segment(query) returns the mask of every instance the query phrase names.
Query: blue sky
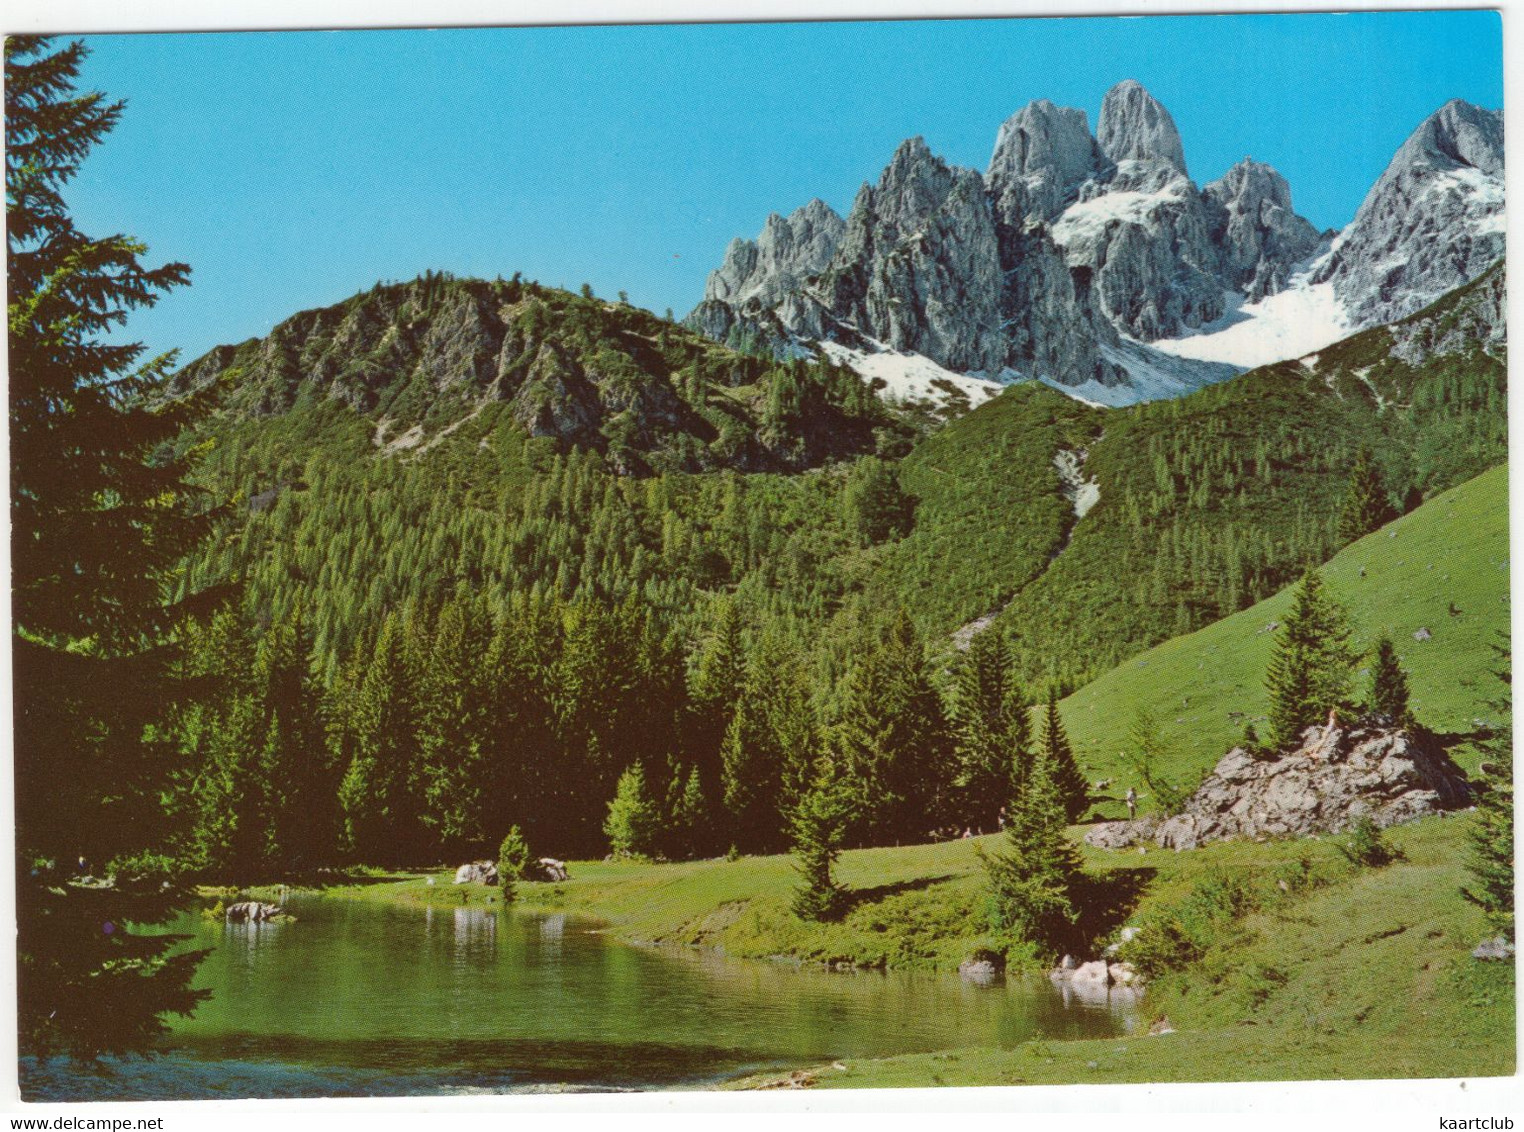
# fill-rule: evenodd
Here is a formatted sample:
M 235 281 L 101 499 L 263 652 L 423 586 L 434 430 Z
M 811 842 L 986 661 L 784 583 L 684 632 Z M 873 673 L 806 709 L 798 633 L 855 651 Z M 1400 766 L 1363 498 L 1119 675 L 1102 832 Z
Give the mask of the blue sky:
M 128 331 L 155 350 L 179 347 L 186 362 L 213 345 L 259 335 L 296 310 L 338 301 L 380 279 L 409 278 L 429 267 L 466 275 L 513 274 L 611 296 L 623 288 L 637 305 L 687 313 L 733 235 L 754 236 L 770 211 L 787 212 L 818 195 L 844 214 L 861 182 L 875 179 L 901 139 L 918 133 L 948 161 L 983 169 L 1001 121 L 1036 97 L 1086 109 L 1093 127 L 1106 88 L 1135 77 L 1168 107 L 1180 128 L 1192 178 L 1205 184 L 1247 154 L 1273 164 L 1289 179 L 1297 209 L 1321 228 L 1345 225 L 1399 144 L 1424 117 L 1453 96 L 1494 108 L 1502 106 L 1502 25 L 1496 12 L 1449 12 L 396 31 L 93 36 L 83 84 L 129 101 L 122 124 L 90 158 L 68 195 L 79 225 L 91 234 L 125 231 L 149 242 L 152 259 L 191 263 L 193 284 L 134 317 Z

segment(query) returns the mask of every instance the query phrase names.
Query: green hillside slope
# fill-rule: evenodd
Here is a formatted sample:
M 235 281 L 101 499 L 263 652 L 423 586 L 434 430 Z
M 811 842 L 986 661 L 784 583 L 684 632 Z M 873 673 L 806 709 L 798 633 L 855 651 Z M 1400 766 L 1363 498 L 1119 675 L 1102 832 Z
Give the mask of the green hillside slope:
M 1494 649 L 1509 626 L 1508 496 L 1506 464 L 1467 482 L 1343 550 L 1322 568 L 1332 594 L 1350 610 L 1360 645 L 1368 645 L 1382 629 L 1390 633 L 1411 680 L 1413 708 L 1422 722 L 1440 733 L 1469 733 L 1490 714 L 1485 702 L 1495 697 Z M 1168 753 L 1165 774 L 1185 775 L 1207 770 L 1241 736 L 1246 722 L 1262 720 L 1268 707 L 1263 680 L 1274 637 L 1267 627 L 1283 619 L 1291 598 L 1290 589 L 1197 632 L 1173 639 L 1125 662 L 1064 700 L 1063 712 L 1079 757 L 1093 778 L 1114 780 L 1119 795 L 1127 786 L 1127 772 L 1120 756 L 1137 710 L 1147 708 L 1156 715 Z M 1430 640 L 1414 640 L 1420 629 L 1429 629 Z

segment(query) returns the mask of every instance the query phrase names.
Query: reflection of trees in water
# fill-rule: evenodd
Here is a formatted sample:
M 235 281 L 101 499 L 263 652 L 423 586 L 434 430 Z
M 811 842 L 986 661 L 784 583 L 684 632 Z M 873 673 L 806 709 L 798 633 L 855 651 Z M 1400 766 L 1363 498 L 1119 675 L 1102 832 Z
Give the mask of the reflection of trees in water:
M 566 918 L 565 914 L 554 914 L 542 918 L 539 923 L 539 936 L 544 949 L 551 952 L 559 952 L 565 932 Z
M 457 964 L 481 964 L 495 959 L 497 947 L 497 914 L 493 911 L 463 906 L 453 909 L 454 957 Z

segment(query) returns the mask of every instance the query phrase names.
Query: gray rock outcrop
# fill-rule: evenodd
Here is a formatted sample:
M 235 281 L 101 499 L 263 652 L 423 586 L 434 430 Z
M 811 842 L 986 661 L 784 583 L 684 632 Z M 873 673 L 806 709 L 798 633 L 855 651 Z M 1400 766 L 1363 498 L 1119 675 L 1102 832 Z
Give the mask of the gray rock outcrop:
M 1428 731 L 1386 728 L 1366 723 L 1348 726 L 1308 727 L 1297 749 L 1266 759 L 1237 747 L 1224 756 L 1178 815 L 1100 824 L 1085 834 L 1088 844 L 1111 849 L 1149 841 L 1166 848 L 1189 849 L 1213 840 L 1307 835 L 1342 831 L 1366 816 L 1380 828 L 1468 805 L 1471 795 L 1464 776 Z
M 253 923 L 270 921 L 282 915 L 282 909 L 277 905 L 256 901 L 245 901 L 232 904 L 227 907 L 224 914 L 226 922 L 246 922 Z
M 1503 255 L 1505 246 L 1503 115 L 1454 99 L 1424 121 L 1402 145 L 1335 244 L 1329 258 L 1315 279 L 1332 282 L 1358 329 L 1388 322 L 1412 313 L 1484 272 Z
M 562 882 L 569 879 L 569 873 L 565 862 L 554 858 L 544 857 L 538 859 L 533 867 L 539 874 L 539 879 L 551 882 Z

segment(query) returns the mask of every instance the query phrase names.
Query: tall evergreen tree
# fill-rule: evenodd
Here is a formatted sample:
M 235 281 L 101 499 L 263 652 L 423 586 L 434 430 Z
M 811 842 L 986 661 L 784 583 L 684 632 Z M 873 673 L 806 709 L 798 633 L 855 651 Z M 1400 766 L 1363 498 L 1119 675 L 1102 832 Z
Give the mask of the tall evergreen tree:
M 1056 689 L 1050 691 L 1038 745 L 1037 761 L 1045 764 L 1051 787 L 1066 820 L 1073 823 L 1083 817 L 1089 806 L 1089 785 L 1077 763 L 1060 716 Z
M 721 749 L 735 715 L 746 674 L 746 658 L 742 634 L 743 626 L 739 608 L 733 599 L 725 598 L 718 603 L 713 627 L 701 646 L 690 681 L 689 694 L 691 705 L 688 747 L 699 774 L 701 787 L 708 796 L 718 798 L 724 793 Z
M 1079 913 L 1073 891 L 1082 874 L 1078 852 L 1065 835 L 1066 814 L 1062 792 L 1054 776 L 1055 761 L 1044 755 L 1037 760 L 1024 791 L 1012 809 L 1007 823 L 1004 852 L 980 855 L 990 882 L 991 929 L 1015 942 L 1029 944 L 1045 956 L 1058 953 L 1069 944 Z
M 1014 677 L 1012 657 L 1003 636 L 990 631 L 975 637 L 955 670 L 950 713 L 957 746 L 959 773 L 957 785 L 958 822 L 982 830 L 994 829 L 1001 813 L 1020 793 L 1032 757 L 1028 707 Z
M 780 634 L 765 634 L 748 666 L 746 679 L 722 747 L 723 785 L 729 844 L 747 852 L 777 851 L 787 843 L 788 812 L 810 779 L 817 746 L 816 727 L 798 655 Z
M 1379 467 L 1370 448 L 1361 448 L 1352 467 L 1348 486 L 1339 519 L 1339 538 L 1345 542 L 1352 542 L 1374 531 L 1398 516 L 1384 485 Z
M 134 308 L 145 307 L 189 278 L 186 265 L 143 266 L 144 245 L 124 235 L 92 240 L 75 228 L 61 193 L 82 162 L 118 121 L 123 104 L 75 91 L 85 48 L 78 42 L 59 48 L 36 36 L 6 38 L 5 104 L 13 650 L 15 725 L 18 996 L 20 1049 L 39 1056 L 63 1052 L 82 1058 L 145 1050 L 163 1030 L 165 1013 L 188 1013 L 202 995 L 188 987 L 199 954 L 170 955 L 176 938 L 140 930 L 170 917 L 186 894 L 167 858 L 154 854 L 169 838 L 162 801 L 173 764 L 163 712 L 176 697 L 169 685 L 173 635 L 187 608 L 165 604 L 165 594 L 178 592 L 177 566 L 207 531 L 207 519 L 186 508 L 188 464 L 172 445 L 195 409 L 189 402 L 151 404 L 144 395 L 170 370 L 170 354 L 140 365 L 141 345 L 101 340 Z M 111 887 L 82 886 L 74 880 L 80 861 L 90 872 L 114 878 Z
M 824 764 L 790 814 L 791 844 L 802 880 L 793 898 L 792 909 L 803 920 L 824 921 L 836 918 L 843 909 L 845 893 L 832 872 L 844 840 L 850 809 L 850 799 L 829 764 Z
M 425 846 L 421 822 L 423 810 L 420 741 L 420 678 L 415 625 L 411 614 L 392 613 L 384 621 L 359 690 L 352 719 L 354 730 L 354 756 L 339 787 L 346 849 L 355 859 L 369 863 L 399 864 L 418 854 Z
M 861 844 L 919 843 L 945 822 L 954 766 L 951 737 L 939 697 L 930 680 L 922 646 L 906 611 L 899 609 L 885 630 L 877 634 L 849 675 L 842 718 L 835 731 L 834 742 L 848 790 L 852 792 L 853 827 L 850 836 Z
M 1378 639 L 1371 670 L 1368 709 L 1394 726 L 1407 726 L 1411 721 L 1408 681 L 1390 637 L 1384 633 Z
M 424 824 L 433 830 L 439 844 L 451 853 L 484 851 L 490 844 L 490 801 L 497 791 L 491 777 L 500 769 L 491 762 L 498 676 L 504 659 L 498 651 L 505 643 L 494 636 L 491 615 L 481 598 L 461 593 L 446 603 L 437 617 L 429 644 L 429 659 L 420 681 L 419 746 L 425 798 Z
M 1276 637 L 1267 676 L 1273 746 L 1282 750 L 1294 745 L 1305 728 L 1322 722 L 1330 711 L 1345 707 L 1349 698 L 1352 668 L 1356 655 L 1349 642 L 1350 628 L 1345 610 L 1328 594 L 1321 576 L 1311 569 L 1305 573 L 1295 593 L 1290 610 Z
M 619 779 L 613 799 L 609 802 L 603 828 L 612 854 L 616 857 L 646 857 L 655 855 L 660 838 L 660 810 L 648 791 L 643 767 L 637 762 L 623 772 Z

